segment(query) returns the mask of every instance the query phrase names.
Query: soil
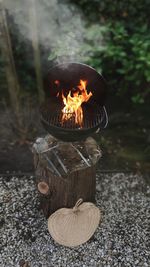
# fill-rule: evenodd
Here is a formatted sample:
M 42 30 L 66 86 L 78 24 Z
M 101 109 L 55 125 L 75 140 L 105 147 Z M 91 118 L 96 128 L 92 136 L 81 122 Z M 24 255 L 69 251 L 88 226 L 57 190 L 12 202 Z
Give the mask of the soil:
M 0 153 L 0 171 L 1 173 L 14 172 L 32 173 L 34 171 L 33 164 L 33 158 L 30 145 L 25 145 L 27 144 L 22 145 L 16 144 L 14 145 L 10 145 L 2 149 Z

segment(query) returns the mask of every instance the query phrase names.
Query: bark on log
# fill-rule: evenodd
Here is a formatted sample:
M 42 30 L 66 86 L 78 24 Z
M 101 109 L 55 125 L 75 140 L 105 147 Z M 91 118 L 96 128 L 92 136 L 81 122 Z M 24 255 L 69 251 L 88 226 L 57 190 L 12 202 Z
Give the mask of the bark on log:
M 39 191 L 41 207 L 43 211 L 45 216 L 48 217 L 59 208 L 65 207 L 69 208 L 73 207 L 79 198 L 83 198 L 83 201 L 88 201 L 93 202 L 95 201 L 96 181 L 96 176 L 95 165 L 96 161 L 94 156 L 94 165 L 92 162 L 88 167 L 85 163 L 84 167 L 80 167 L 80 168 L 76 166 L 77 162 L 77 158 L 78 156 L 76 150 L 72 151 L 69 155 L 73 160 L 72 165 L 72 169 L 67 174 L 63 175 L 56 175 L 51 169 L 48 164 L 47 159 L 51 159 L 51 155 L 46 152 L 42 153 L 37 153 L 37 151 L 34 147 L 33 151 L 34 153 L 34 162 L 36 178 L 37 187 Z M 90 142 L 90 150 L 93 156 L 96 150 L 97 156 L 97 161 L 100 156 L 100 150 L 96 149 L 97 144 L 95 144 L 92 138 L 93 150 L 90 141 L 84 143 L 86 150 L 88 142 Z M 66 157 L 67 152 L 61 149 L 64 147 L 72 147 L 67 143 L 61 143 L 62 147 L 60 147 L 61 153 Z M 59 161 L 55 165 L 60 174 Z M 46 153 L 48 158 L 44 158 Z M 82 161 L 82 158 L 79 159 Z M 70 164 L 70 162 L 67 163 Z

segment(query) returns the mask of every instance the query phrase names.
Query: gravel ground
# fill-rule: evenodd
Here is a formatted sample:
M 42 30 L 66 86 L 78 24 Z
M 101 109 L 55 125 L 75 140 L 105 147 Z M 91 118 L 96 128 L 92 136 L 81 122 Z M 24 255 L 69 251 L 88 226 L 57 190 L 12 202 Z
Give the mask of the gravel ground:
M 54 266 L 71 267 L 87 267 L 85 266 L 94 267 L 131 267 L 150 267 L 150 249 L 148 245 L 150 238 L 149 234 L 150 218 L 150 187 L 142 176 L 122 173 L 115 174 L 98 174 L 97 176 L 97 205 L 102 211 L 103 216 L 102 221 L 94 236 L 85 244 L 74 249 L 66 248 L 55 243 L 49 234 L 47 228 L 47 221 L 39 210 L 39 206 L 38 195 L 35 186 L 34 177 L 24 177 L 20 178 L 14 177 L 10 179 L 0 177 L 0 191 L 1 213 L 2 215 L 0 220 L 1 232 L 0 238 L 1 250 L 0 267 L 16 267 L 20 266 L 27 267 L 50 267 Z

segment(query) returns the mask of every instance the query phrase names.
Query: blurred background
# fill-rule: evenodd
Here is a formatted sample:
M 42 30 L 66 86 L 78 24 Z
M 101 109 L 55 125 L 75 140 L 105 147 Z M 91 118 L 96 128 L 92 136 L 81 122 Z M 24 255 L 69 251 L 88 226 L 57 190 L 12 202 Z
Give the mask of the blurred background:
M 103 157 L 99 164 L 101 171 L 119 171 L 150 172 L 150 68 L 150 0 L 113 1 L 109 0 L 71 0 L 29 0 L 25 1 L 13 0 L 0 1 L 0 105 L 0 173 L 11 172 L 32 172 L 33 168 L 31 148 L 36 137 L 42 136 L 44 132 L 39 120 L 39 107 L 44 98 L 43 89 L 43 79 L 49 68 L 58 63 L 72 61 L 86 63 L 93 67 L 104 76 L 109 86 L 109 94 L 107 104 L 107 108 L 109 116 L 109 124 L 107 129 L 94 136 L 103 150 Z

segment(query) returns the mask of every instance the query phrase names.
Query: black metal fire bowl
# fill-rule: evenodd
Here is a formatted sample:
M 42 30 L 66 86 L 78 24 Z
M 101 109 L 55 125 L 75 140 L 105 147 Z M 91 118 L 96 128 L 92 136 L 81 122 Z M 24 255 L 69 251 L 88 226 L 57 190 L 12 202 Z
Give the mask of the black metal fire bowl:
M 41 107 L 41 121 L 44 127 L 50 134 L 59 139 L 68 142 L 83 140 L 99 129 L 103 129 L 107 126 L 108 120 L 107 113 L 104 105 L 106 100 L 107 90 L 107 86 L 105 81 L 103 77 L 95 70 L 89 66 L 79 63 L 64 63 L 56 66 L 50 69 L 46 78 L 44 82 L 44 86 L 46 98 L 46 100 Z M 76 125 L 74 118 L 73 118 L 62 124 L 62 110 L 63 106 L 61 101 L 57 97 L 59 93 L 62 94 L 62 92 L 67 95 L 71 89 L 77 87 L 81 79 L 83 80 L 87 80 L 87 91 L 93 94 L 91 99 L 86 103 L 82 105 L 83 110 L 84 118 L 82 126 Z M 60 83 L 56 83 L 57 80 Z

